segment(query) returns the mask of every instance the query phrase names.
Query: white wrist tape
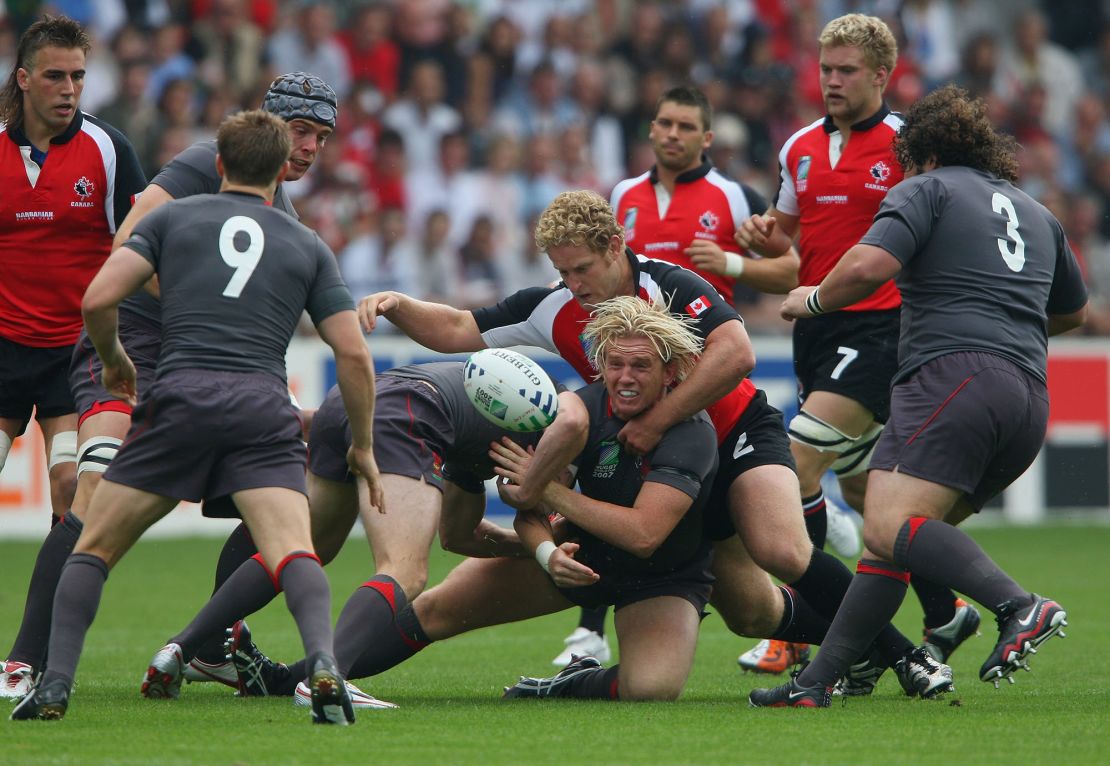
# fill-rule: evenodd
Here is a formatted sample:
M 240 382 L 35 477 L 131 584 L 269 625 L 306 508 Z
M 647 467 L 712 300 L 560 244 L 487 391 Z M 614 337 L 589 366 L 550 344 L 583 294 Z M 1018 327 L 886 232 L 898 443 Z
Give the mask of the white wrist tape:
M 536 560 L 545 572 L 550 572 L 549 565 L 549 561 L 557 546 L 551 541 L 544 541 L 536 548 L 535 555 Z
M 743 273 L 745 265 L 745 258 L 737 253 L 725 252 L 725 275 L 729 277 L 735 278 L 739 277 Z

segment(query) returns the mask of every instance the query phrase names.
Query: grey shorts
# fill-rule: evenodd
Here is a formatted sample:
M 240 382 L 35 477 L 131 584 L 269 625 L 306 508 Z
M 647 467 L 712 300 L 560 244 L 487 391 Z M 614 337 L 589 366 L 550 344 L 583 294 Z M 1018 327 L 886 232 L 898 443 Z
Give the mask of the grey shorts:
M 130 415 L 132 407 L 124 401 L 114 397 L 101 385 L 102 364 L 86 332 L 82 330 L 73 352 L 69 370 L 69 381 L 80 422 L 101 411 L 115 411 Z M 136 384 L 139 397 L 143 397 L 154 381 L 158 357 L 161 349 L 161 332 L 159 328 L 135 321 L 130 316 L 120 315 L 119 336 L 124 348 L 136 369 Z
M 454 438 L 454 429 L 440 397 L 433 387 L 419 380 L 382 375 L 377 378 L 373 431 L 375 459 L 381 473 L 399 475 L 423 480 L 443 491 L 442 456 Z M 309 439 L 309 470 L 318 477 L 337 482 L 353 481 L 347 465 L 346 455 L 351 443 L 350 425 L 338 389 L 333 387 L 314 416 Z
M 814 391 L 825 391 L 839 394 L 858 402 L 869 410 L 878 422 L 886 422 L 890 408 L 890 384 L 897 370 L 898 347 L 900 328 L 900 309 L 854 312 L 840 311 L 796 321 L 793 332 L 794 367 L 799 389 L 799 397 L 802 402 Z
M 893 389 L 891 415 L 870 462 L 871 470 L 893 470 L 962 491 L 976 511 L 1019 477 L 1035 459 L 1043 443 L 1048 420 L 1048 397 L 1045 384 L 1012 362 L 994 354 L 978 352 L 956 352 L 929 361 Z
M 209 498 L 220 498 L 245 489 L 282 486 L 305 494 L 305 453 L 298 410 L 291 404 L 285 382 L 270 374 L 199 370 L 178 370 L 160 375 L 132 414 L 132 426 L 116 458 L 109 464 L 105 479 L 156 494 L 193 501 Z
M 618 610 L 624 606 L 662 596 L 675 596 L 687 600 L 696 608 L 699 615 L 703 615 L 712 592 L 712 585 L 715 579 L 710 572 L 713 556 L 712 547 L 705 541 L 695 556 L 685 564 L 669 572 L 659 573 L 639 573 L 601 572 L 601 579 L 596 583 L 588 586 L 569 588 L 559 588 L 562 595 L 575 604 L 587 608 L 593 608 L 612 605 Z

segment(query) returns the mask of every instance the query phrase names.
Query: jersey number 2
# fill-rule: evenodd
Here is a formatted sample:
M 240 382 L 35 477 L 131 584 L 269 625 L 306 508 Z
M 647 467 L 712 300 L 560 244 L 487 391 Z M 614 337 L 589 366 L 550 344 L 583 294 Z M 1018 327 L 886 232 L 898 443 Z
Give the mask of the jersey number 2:
M 219 248 L 222 259 L 235 270 L 222 293 L 224 297 L 238 298 L 259 262 L 264 248 L 264 233 L 258 222 L 246 216 L 232 216 L 222 226 L 219 237 Z M 241 233 L 246 234 L 248 238 L 246 249 L 241 251 L 236 248 L 235 237 Z
M 1007 220 L 1006 237 L 1013 242 L 1013 251 L 1009 240 L 999 237 L 996 241 L 1003 260 L 1009 269 L 1014 272 L 1021 271 L 1025 262 L 1025 243 L 1018 229 L 1019 224 L 1017 212 L 1010 198 L 996 191 L 992 198 L 992 208 L 995 213 L 1003 214 Z

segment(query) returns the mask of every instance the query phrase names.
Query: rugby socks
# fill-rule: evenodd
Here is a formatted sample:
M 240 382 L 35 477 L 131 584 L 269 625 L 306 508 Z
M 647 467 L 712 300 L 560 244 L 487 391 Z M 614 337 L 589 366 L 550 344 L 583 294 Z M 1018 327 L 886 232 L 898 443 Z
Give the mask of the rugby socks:
M 26 663 L 37 670 L 41 670 L 50 634 L 53 604 L 61 573 L 83 529 L 83 522 L 70 512 L 65 514 L 61 522 L 55 525 L 42 544 L 30 579 L 22 623 L 12 648 L 7 656 L 8 660 Z
M 916 574 L 912 574 L 910 584 L 921 603 L 924 614 L 924 624 L 926 629 L 934 629 L 945 625 L 955 617 L 955 595 L 949 588 L 935 583 Z
M 258 553 L 245 522 L 241 524 L 231 532 L 223 547 L 217 563 L 213 596 L 218 593 L 222 586 L 247 562 Z M 220 626 L 196 647 L 194 657 L 208 664 L 219 664 L 225 661 L 224 641 L 225 637 L 224 631 L 236 618 L 232 621 Z M 272 599 L 275 590 L 271 586 L 270 593 Z
M 284 592 L 288 608 L 297 624 L 302 640 L 306 657 L 313 657 L 320 652 L 333 657 L 333 635 L 331 625 L 331 602 L 329 584 L 318 558 L 313 554 L 303 551 L 296 551 L 285 557 L 275 570 L 274 575 Z
M 802 505 L 804 520 L 809 538 L 815 547 L 819 549 L 824 548 L 827 534 L 827 504 L 823 490 L 819 489 L 816 494 L 802 499 Z
M 852 573 L 840 560 L 817 547 L 812 548 L 810 563 L 802 577 L 789 584 L 795 591 L 803 596 L 822 617 L 831 622 L 836 614 L 844 595 L 852 581 Z
M 1031 604 L 1031 596 L 997 565 L 967 534 L 947 523 L 920 517 L 913 517 L 906 521 L 900 529 L 894 546 L 894 558 L 897 563 L 928 579 L 964 594 L 993 610 L 999 605 L 1014 598 L 1019 606 Z
M 882 629 L 895 615 L 906 594 L 909 572 L 892 563 L 869 559 L 860 559 L 857 571 L 816 657 L 799 676 L 798 682 L 805 686 L 832 686 L 866 653 Z
M 72 689 L 77 666 L 87 632 L 95 617 L 109 570 L 105 561 L 91 554 L 78 553 L 69 555 L 60 577 L 52 611 L 52 628 L 49 643 L 50 665 L 44 672 L 39 684 L 42 688 L 53 681 L 61 679 Z
M 788 586 L 778 586 L 784 601 L 783 616 L 778 627 L 770 638 L 794 643 L 819 644 L 828 631 L 830 622 L 815 611 L 808 602 Z
M 398 611 L 396 618 L 389 629 L 380 630 L 373 636 L 373 643 L 365 646 L 363 652 L 352 666 L 349 672 L 348 678 L 363 678 L 381 673 L 397 665 L 411 657 L 430 644 L 432 640 L 426 633 L 420 623 L 411 603 Z
M 261 609 L 272 601 L 278 592 L 271 575 L 259 557 L 252 557 L 240 566 L 222 585 L 183 631 L 168 642 L 177 643 L 182 649 L 183 659 L 187 662 L 195 657 L 211 664 L 223 662 L 225 658 L 223 643 L 226 627 L 243 618 Z M 209 651 L 206 656 L 201 654 L 201 648 L 207 649 L 213 644 L 218 645 L 218 655 Z
M 395 631 L 394 625 L 398 611 L 408 606 L 408 598 L 399 583 L 388 575 L 378 574 L 358 588 L 346 602 L 336 624 L 335 633 L 335 655 L 338 668 L 346 677 L 355 663 L 366 648 L 376 643 L 378 633 Z
M 600 636 L 604 636 L 606 618 L 608 611 L 608 606 L 604 606 L 593 608 L 581 608 L 580 615 L 579 627 L 594 632 Z

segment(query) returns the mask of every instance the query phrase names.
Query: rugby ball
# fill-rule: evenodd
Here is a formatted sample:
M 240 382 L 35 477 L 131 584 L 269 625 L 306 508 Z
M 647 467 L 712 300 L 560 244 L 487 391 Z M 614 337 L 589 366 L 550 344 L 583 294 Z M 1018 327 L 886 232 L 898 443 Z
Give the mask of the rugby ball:
M 532 432 L 543 430 L 555 420 L 558 407 L 557 392 L 554 384 L 547 374 L 535 361 L 524 355 L 508 349 L 493 348 L 480 350 L 471 355 L 464 365 L 463 382 L 466 395 L 479 413 L 496 425 L 509 431 Z

